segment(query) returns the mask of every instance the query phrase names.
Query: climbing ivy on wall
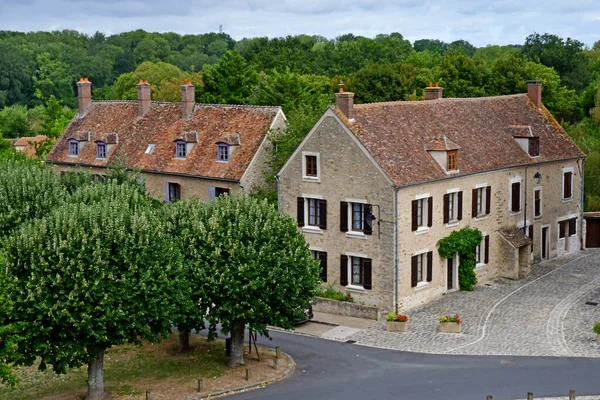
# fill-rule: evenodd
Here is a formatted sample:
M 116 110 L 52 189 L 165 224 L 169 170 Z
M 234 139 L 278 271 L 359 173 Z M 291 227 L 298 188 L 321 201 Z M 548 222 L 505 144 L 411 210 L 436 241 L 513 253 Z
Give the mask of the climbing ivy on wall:
M 467 226 L 460 230 L 454 231 L 448 236 L 438 241 L 438 250 L 440 255 L 444 258 L 452 258 L 457 252 L 460 260 L 459 271 L 459 280 L 460 290 L 469 291 L 473 291 L 473 285 L 477 283 L 475 271 L 475 253 L 474 248 L 481 243 L 483 238 L 482 234 L 478 229 L 474 229 Z

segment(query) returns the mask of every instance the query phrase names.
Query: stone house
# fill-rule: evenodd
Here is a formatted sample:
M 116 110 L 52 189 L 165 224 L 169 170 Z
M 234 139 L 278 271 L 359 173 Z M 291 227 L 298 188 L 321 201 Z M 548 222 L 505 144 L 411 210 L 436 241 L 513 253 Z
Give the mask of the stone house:
M 280 107 L 195 104 L 194 86 L 188 82 L 181 86 L 182 103 L 155 102 L 150 99 L 151 88 L 147 81 L 142 81 L 137 85 L 138 101 L 91 101 L 91 83 L 85 78 L 78 82 L 79 111 L 47 157 L 47 163 L 52 164 L 61 171 L 70 171 L 79 167 L 90 169 L 94 175 L 103 175 L 107 166 L 118 163 L 132 169 L 140 170 L 144 176 L 147 191 L 154 197 L 167 202 L 193 197 L 208 200 L 224 193 L 247 192 L 264 185 L 266 172 L 273 153 L 273 147 L 270 137 L 276 131 L 285 128 L 285 117 Z
M 499 277 L 517 279 L 526 275 L 532 262 L 578 251 L 581 243 L 583 154 L 543 105 L 541 83 L 531 82 L 527 94 L 480 98 L 443 98 L 440 86 L 426 88 L 426 100 L 354 105 L 353 93 L 339 92 L 335 106 L 326 111 L 278 174 L 280 210 L 296 218 L 309 243 L 314 256 L 321 260 L 322 280 L 340 290 L 351 293 L 356 300 L 378 307 L 380 312 L 411 309 L 458 288 L 458 257 L 443 259 L 437 251 L 437 242 L 454 231 L 469 226 L 480 230 L 485 238 L 475 249 L 477 278 L 480 283 Z
M 36 146 L 38 143 L 46 141 L 48 137 L 44 135 L 38 135 L 34 137 L 22 137 L 17 139 L 12 142 L 12 145 L 16 151 L 19 151 L 25 154 L 27 157 L 32 158 L 36 157 Z

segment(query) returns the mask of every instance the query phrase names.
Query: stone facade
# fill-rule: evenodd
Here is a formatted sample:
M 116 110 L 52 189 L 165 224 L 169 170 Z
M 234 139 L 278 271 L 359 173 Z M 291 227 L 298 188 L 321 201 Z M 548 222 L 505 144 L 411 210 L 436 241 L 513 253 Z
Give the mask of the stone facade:
M 280 211 L 297 218 L 298 198 L 316 198 L 327 200 L 327 229 L 301 227 L 312 250 L 327 252 L 327 284 L 332 284 L 336 289 L 351 293 L 358 302 L 379 307 L 381 315 L 398 307 L 399 311 L 413 309 L 458 288 L 458 259 L 454 260 L 454 289 L 448 289 L 448 262 L 437 253 L 437 242 L 452 232 L 468 226 L 479 229 L 484 236 L 489 235 L 488 263 L 481 262 L 477 265 L 476 272 L 479 284 L 500 277 L 519 279 L 527 275 L 530 263 L 542 259 L 542 228 L 547 228 L 547 259 L 579 251 L 581 236 L 581 159 L 553 161 L 520 167 L 514 167 L 454 177 L 418 184 L 396 187 L 378 165 L 355 136 L 333 110 L 328 110 L 280 172 L 279 177 Z M 371 236 L 355 236 L 340 230 L 340 202 L 362 199 L 373 205 L 372 211 L 376 219 Z M 343 254 L 359 254 L 372 259 L 373 286 L 369 291 L 340 285 L 340 262 Z M 432 275 L 428 282 L 422 282 L 415 288 L 411 283 L 411 259 L 414 254 L 432 252 Z M 420 198 L 432 198 L 432 226 L 412 231 L 412 201 Z M 444 194 L 462 191 L 462 220 L 452 223 L 444 223 Z M 529 227 L 533 226 L 533 245 L 515 248 L 497 231 L 508 226 L 525 229 L 529 236 Z M 490 214 L 477 217 L 472 216 L 473 189 L 490 186 Z M 309 179 L 304 178 L 303 158 L 307 155 L 318 155 L 318 178 Z M 563 238 L 559 238 L 559 221 L 577 218 L 576 233 L 572 236 Z M 520 212 L 511 212 L 511 185 L 520 181 Z M 563 175 L 566 170 L 573 173 L 572 199 L 563 199 Z M 534 217 L 534 190 L 541 190 L 541 216 Z M 534 177 L 539 173 L 539 183 L 534 183 Z

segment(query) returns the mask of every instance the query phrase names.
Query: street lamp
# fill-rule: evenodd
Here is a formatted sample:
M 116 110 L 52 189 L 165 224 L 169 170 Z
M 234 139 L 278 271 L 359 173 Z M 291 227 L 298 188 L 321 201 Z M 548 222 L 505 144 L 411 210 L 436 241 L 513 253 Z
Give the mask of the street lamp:
M 539 184 L 541 180 L 542 176 L 539 172 L 536 172 L 536 173 L 533 178 L 534 182 L 537 184 Z

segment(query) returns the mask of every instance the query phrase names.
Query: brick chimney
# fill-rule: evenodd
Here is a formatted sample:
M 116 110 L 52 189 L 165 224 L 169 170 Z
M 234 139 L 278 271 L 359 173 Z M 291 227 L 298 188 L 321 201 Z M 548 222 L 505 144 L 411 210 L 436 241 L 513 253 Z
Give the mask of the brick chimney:
M 532 80 L 528 81 L 527 80 L 528 88 L 528 96 L 531 100 L 536 106 L 537 108 L 541 108 L 542 102 L 542 85 L 540 81 Z
M 86 110 L 91 102 L 91 89 L 92 83 L 86 78 L 82 78 L 77 82 L 78 92 L 78 99 L 79 111 L 78 109 L 79 114 L 83 114 Z
M 345 115 L 348 120 L 352 120 L 354 117 L 353 107 L 354 105 L 354 93 L 348 92 L 344 92 L 343 88 L 344 84 L 341 80 L 338 86 L 340 86 L 339 93 L 336 93 L 336 107 Z
M 143 117 L 147 111 L 150 105 L 151 100 L 150 87 L 148 81 L 144 80 L 140 80 L 137 86 L 138 94 L 138 117 Z
M 428 87 L 425 88 L 425 100 L 435 100 L 442 99 L 443 97 L 443 88 L 439 87 L 439 83 L 436 82 L 435 86 L 435 88 L 431 82 L 430 82 Z
M 182 86 L 181 84 L 182 103 L 181 107 L 182 111 L 182 119 L 189 119 L 191 116 L 194 108 L 195 102 L 195 88 L 190 81 L 185 80 Z

